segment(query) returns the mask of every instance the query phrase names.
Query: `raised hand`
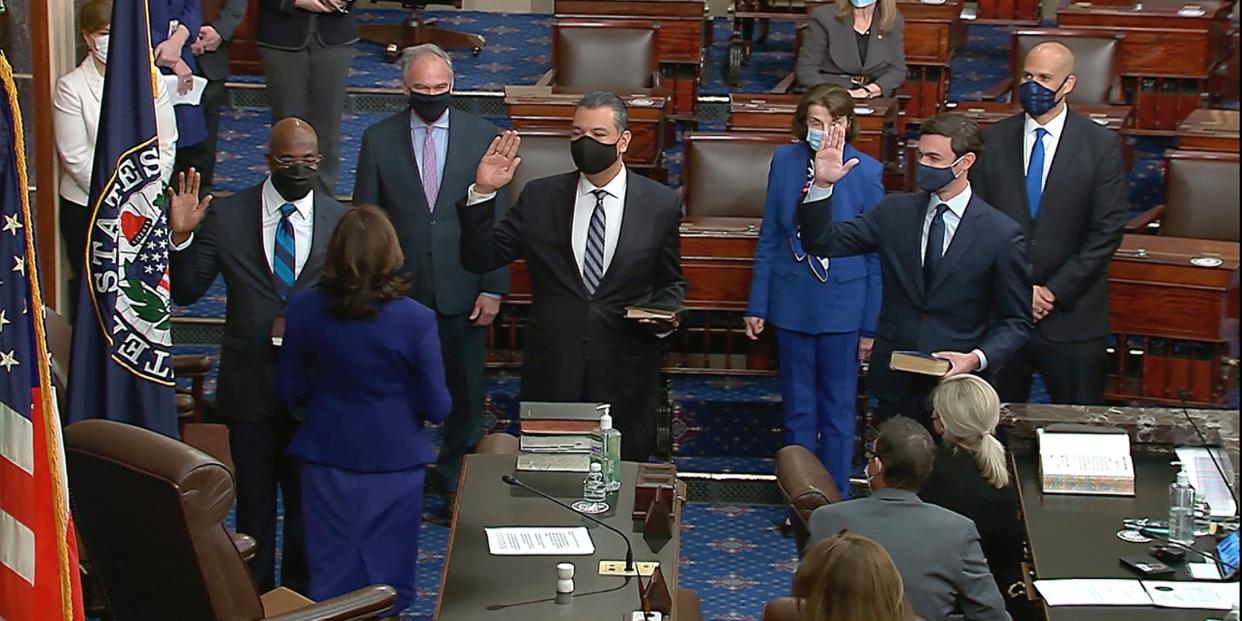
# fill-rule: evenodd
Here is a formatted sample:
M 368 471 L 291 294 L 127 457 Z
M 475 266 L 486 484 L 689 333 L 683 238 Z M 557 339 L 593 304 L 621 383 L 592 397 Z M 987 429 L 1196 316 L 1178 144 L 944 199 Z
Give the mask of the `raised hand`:
M 846 133 L 844 127 L 832 125 L 828 129 L 819 151 L 816 152 L 814 164 L 815 172 L 815 184 L 824 187 L 837 183 L 849 173 L 860 161 L 856 158 L 843 162 Z
M 181 245 L 200 224 L 213 197 L 208 195 L 199 200 L 199 193 L 201 185 L 201 175 L 193 167 L 187 172 L 178 173 L 175 184 L 170 183 L 167 189 L 169 225 L 172 231 L 171 237 L 174 244 Z
M 494 139 L 486 152 L 480 161 L 476 171 L 475 191 L 481 194 L 490 194 L 507 185 L 512 179 L 515 172 L 521 161 L 517 154 L 520 143 L 520 138 L 515 132 L 505 131 Z

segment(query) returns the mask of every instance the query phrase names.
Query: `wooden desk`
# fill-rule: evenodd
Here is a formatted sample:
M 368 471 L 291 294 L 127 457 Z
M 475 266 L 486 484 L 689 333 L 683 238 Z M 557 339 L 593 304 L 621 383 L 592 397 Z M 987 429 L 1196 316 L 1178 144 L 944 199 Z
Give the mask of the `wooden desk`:
M 1109 269 L 1110 324 L 1118 339 L 1112 356 L 1105 397 L 1111 400 L 1180 405 L 1179 388 L 1187 389 L 1189 406 L 1222 407 L 1227 391 L 1223 358 L 1236 350 L 1238 338 L 1239 252 L 1238 243 L 1132 234 L 1126 235 Z M 1197 267 L 1190 262 L 1197 257 L 1216 257 L 1224 262 L 1218 267 Z
M 729 114 L 726 128 L 730 131 L 747 131 L 787 133 L 790 129 L 800 95 L 794 95 L 730 93 L 729 98 Z M 857 103 L 855 107 L 856 118 L 859 126 L 859 134 L 853 143 L 856 148 L 886 164 L 899 165 L 896 128 L 899 106 L 895 98 L 880 98 Z
M 506 486 L 500 478 L 515 471 L 515 455 L 477 454 L 465 457 L 434 618 L 438 621 L 516 621 L 558 619 L 618 619 L 639 607 L 637 587 L 632 578 L 597 575 L 599 560 L 624 560 L 626 548 L 619 536 L 521 488 Z M 634 488 L 638 464 L 622 461 L 622 488 L 608 499 L 612 510 L 597 517 L 627 534 L 638 562 L 657 561 L 674 597 L 673 616 L 675 620 L 679 561 L 680 502 L 674 502 L 676 524 L 671 538 L 649 537 L 635 531 L 631 516 L 634 506 Z M 595 555 L 568 558 L 556 556 L 490 556 L 484 528 L 518 526 L 586 526 L 596 549 Z M 569 503 L 581 497 L 583 475 L 561 473 L 517 473 L 524 482 Z M 555 596 L 555 564 L 566 561 L 575 563 L 575 593 L 564 603 L 557 603 Z
M 1129 543 L 1115 537 L 1124 518 L 1141 517 L 1168 519 L 1168 487 L 1177 472 L 1169 463 L 1173 456 L 1134 453 L 1136 495 L 1132 497 L 1106 496 L 1044 495 L 1039 484 L 1037 454 L 1030 451 L 1017 451 L 1012 455 L 1033 571 L 1037 579 L 1080 578 L 1104 578 L 1137 579 L 1136 575 L 1121 566 L 1117 559 L 1122 556 L 1145 556 L 1150 544 Z M 1049 621 L 1201 621 L 1205 618 L 1224 617 L 1224 611 L 1216 611 L 1146 607 L 1050 607 L 1041 603 L 1042 611 Z M 1190 580 L 1184 564 L 1178 566 L 1173 580 Z M 1206 536 L 1197 541 L 1199 548 L 1211 550 L 1212 544 Z M 1194 554 L 1187 554 L 1190 561 L 1199 562 L 1206 560 Z
M 706 37 L 710 36 L 710 30 L 706 26 L 706 0 L 554 0 L 554 13 L 559 17 L 588 18 L 598 21 L 618 20 L 622 21 L 647 20 L 660 25 L 657 40 L 657 59 L 661 66 L 663 85 L 671 89 L 671 115 L 677 118 L 695 118 L 697 98 L 703 64 L 708 46 Z
M 1239 112 L 1234 110 L 1196 109 L 1177 127 L 1178 149 L 1230 152 L 1235 153 L 1239 152 Z
M 1036 26 L 1041 22 L 1041 0 L 978 0 L 975 24 L 994 24 Z
M 1180 12 L 1187 3 L 1180 0 L 1144 0 L 1141 11 L 1129 6 L 1109 6 L 1073 4 L 1058 9 L 1058 26 L 1068 28 L 1104 30 L 1110 32 L 1123 31 L 1119 61 L 1126 102 L 1135 105 L 1137 129 L 1169 135 L 1193 109 L 1200 106 L 1202 93 L 1207 89 L 1210 75 L 1228 56 L 1229 15 L 1232 4 L 1221 0 L 1195 0 L 1194 5 L 1202 9 L 1202 15 Z
M 663 152 L 670 98 L 662 90 L 647 90 L 638 92 L 621 94 L 627 109 L 632 140 L 624 159 L 626 164 L 641 168 L 663 170 Z M 514 128 L 571 128 L 573 115 L 578 102 L 586 92 L 567 88 L 551 86 L 506 86 L 504 100 Z

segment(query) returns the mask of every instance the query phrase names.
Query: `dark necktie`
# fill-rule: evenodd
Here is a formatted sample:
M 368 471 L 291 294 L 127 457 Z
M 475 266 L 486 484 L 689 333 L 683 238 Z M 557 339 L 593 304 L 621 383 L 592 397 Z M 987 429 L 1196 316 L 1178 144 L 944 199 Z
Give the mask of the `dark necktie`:
M 282 299 L 286 299 L 295 282 L 296 252 L 296 243 L 294 231 L 290 216 L 298 210 L 293 203 L 285 202 L 280 208 L 281 216 L 276 229 L 273 257 L 273 272 L 276 277 L 279 293 Z
M 948 209 L 948 204 L 940 203 L 937 207 L 929 228 L 923 265 L 924 279 L 926 287 L 931 287 L 937 269 L 941 261 L 944 250 L 944 241 L 945 227 L 943 215 Z
M 603 202 L 607 192 L 601 189 L 597 189 L 592 191 L 596 201 L 589 225 L 585 248 L 583 266 L 583 280 L 589 294 L 593 296 L 604 274 L 604 249 L 606 225 L 606 217 Z
M 1035 130 L 1035 139 L 1033 144 L 1025 178 L 1026 192 L 1028 200 L 1029 212 L 1033 222 L 1036 218 L 1042 194 L 1044 162 L 1045 158 L 1045 148 L 1042 140 L 1048 133 L 1046 129 L 1040 127 Z

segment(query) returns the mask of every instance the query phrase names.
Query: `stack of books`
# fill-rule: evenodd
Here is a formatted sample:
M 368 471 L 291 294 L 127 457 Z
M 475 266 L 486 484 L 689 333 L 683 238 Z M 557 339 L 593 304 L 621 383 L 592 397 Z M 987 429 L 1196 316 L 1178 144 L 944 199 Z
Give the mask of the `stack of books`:
M 600 417 L 607 405 L 594 403 L 522 402 L 519 407 L 519 421 L 520 435 L 517 471 L 589 472 L 593 443 L 593 436 L 599 426 Z

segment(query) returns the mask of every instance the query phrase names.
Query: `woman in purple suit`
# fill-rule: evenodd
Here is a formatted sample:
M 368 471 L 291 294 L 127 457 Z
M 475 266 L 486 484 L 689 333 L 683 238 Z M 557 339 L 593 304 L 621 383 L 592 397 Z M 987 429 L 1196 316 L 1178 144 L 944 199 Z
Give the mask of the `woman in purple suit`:
M 346 212 L 331 235 L 319 286 L 297 296 L 289 302 L 276 382 L 282 398 L 302 417 L 302 424 L 289 445 L 289 453 L 301 459 L 305 534 L 310 573 L 310 596 L 319 601 L 382 582 L 398 589 L 398 610 L 413 604 L 425 467 L 437 458 L 424 430 L 425 423 L 443 421 L 451 411 L 434 312 L 404 295 L 407 283 L 397 274 L 404 262 L 395 231 L 383 211 L 366 205 Z

